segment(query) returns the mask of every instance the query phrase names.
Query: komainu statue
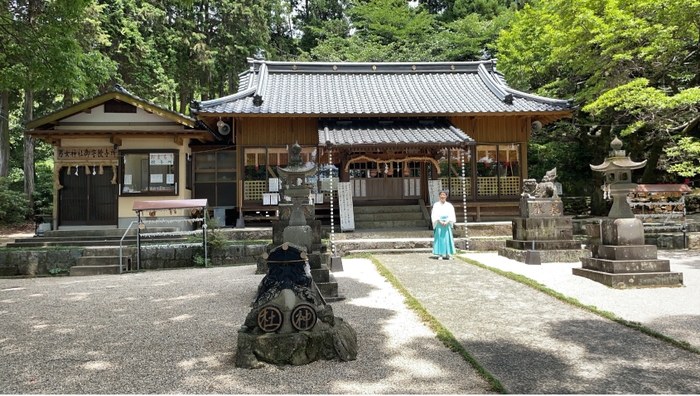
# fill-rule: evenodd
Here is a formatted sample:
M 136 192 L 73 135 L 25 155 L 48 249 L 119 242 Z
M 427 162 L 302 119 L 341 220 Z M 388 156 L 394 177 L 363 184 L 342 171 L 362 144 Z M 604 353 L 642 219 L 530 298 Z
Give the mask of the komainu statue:
M 543 198 L 559 198 L 556 186 L 554 184 L 557 176 L 556 171 L 556 167 L 553 170 L 547 171 L 541 182 L 537 183 L 535 179 L 524 179 L 523 182 L 521 198 L 522 197 L 526 199 Z

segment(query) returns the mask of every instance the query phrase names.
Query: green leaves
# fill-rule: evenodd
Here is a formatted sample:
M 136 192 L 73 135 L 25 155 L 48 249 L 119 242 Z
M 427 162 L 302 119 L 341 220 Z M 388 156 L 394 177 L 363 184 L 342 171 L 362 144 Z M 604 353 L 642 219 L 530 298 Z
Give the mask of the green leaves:
M 700 135 L 696 124 L 691 122 L 699 116 L 698 87 L 700 83 L 700 0 L 661 2 L 653 0 L 550 0 L 537 2 L 519 12 L 508 30 L 503 31 L 498 39 L 499 69 L 504 72 L 509 82 L 518 88 L 560 98 L 574 97 L 582 107 L 577 117 L 582 124 L 578 133 L 584 142 L 591 125 L 606 125 L 610 133 L 626 136 L 633 142 L 631 154 L 635 157 L 651 156 L 651 148 L 667 145 L 675 135 L 691 133 Z M 669 156 L 668 161 L 661 158 L 659 167 L 678 174 L 678 168 L 672 166 L 679 156 Z M 656 168 L 656 161 L 646 166 Z

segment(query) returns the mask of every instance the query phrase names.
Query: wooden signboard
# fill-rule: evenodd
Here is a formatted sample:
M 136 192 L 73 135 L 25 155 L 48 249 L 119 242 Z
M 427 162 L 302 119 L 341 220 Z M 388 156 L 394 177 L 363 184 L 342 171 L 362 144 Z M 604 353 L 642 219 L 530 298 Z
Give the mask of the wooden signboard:
M 429 180 L 428 183 L 428 189 L 430 202 L 431 206 L 435 203 L 439 201 L 439 193 L 442 188 L 442 184 L 441 180 Z
M 340 182 L 338 185 L 338 198 L 340 214 L 340 221 L 341 231 L 354 231 L 355 227 L 354 219 L 352 187 L 350 182 Z

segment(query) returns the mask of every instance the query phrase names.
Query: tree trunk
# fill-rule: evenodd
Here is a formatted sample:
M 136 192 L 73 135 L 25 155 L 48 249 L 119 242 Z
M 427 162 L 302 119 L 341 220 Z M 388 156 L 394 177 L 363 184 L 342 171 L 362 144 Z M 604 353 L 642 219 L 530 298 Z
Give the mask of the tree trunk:
M 659 160 L 661 156 L 665 142 L 663 141 L 656 141 L 649 150 L 649 154 L 647 159 L 647 163 L 644 169 L 641 182 L 645 184 L 652 184 L 658 182 L 658 177 L 656 172 L 656 168 Z
M 24 139 L 24 192 L 28 197 L 30 204 L 30 208 L 33 209 L 34 205 L 34 200 L 33 196 L 35 181 L 34 175 L 35 173 L 34 154 L 35 140 L 30 136 L 25 134 Z M 24 96 L 24 114 L 23 118 L 25 123 L 29 121 L 33 118 L 33 91 L 29 89 L 25 89 Z
M 184 89 L 183 88 L 180 92 L 180 101 L 179 112 L 183 114 L 185 114 L 186 109 L 188 103 L 187 102 L 188 92 Z
M 10 143 L 9 118 L 9 92 L 3 89 L 0 93 L 0 177 L 6 177 L 9 175 Z

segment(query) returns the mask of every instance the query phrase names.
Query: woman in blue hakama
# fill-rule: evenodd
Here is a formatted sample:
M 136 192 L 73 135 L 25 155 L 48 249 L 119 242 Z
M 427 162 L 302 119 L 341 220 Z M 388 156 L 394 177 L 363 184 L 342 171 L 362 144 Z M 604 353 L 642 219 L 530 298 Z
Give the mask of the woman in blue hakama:
M 438 255 L 438 260 L 449 259 L 450 255 L 455 253 L 454 242 L 452 232 L 453 225 L 457 222 L 454 208 L 452 204 L 446 201 L 447 195 L 446 191 L 439 192 L 439 201 L 433 205 L 431 216 L 434 231 L 433 254 Z

